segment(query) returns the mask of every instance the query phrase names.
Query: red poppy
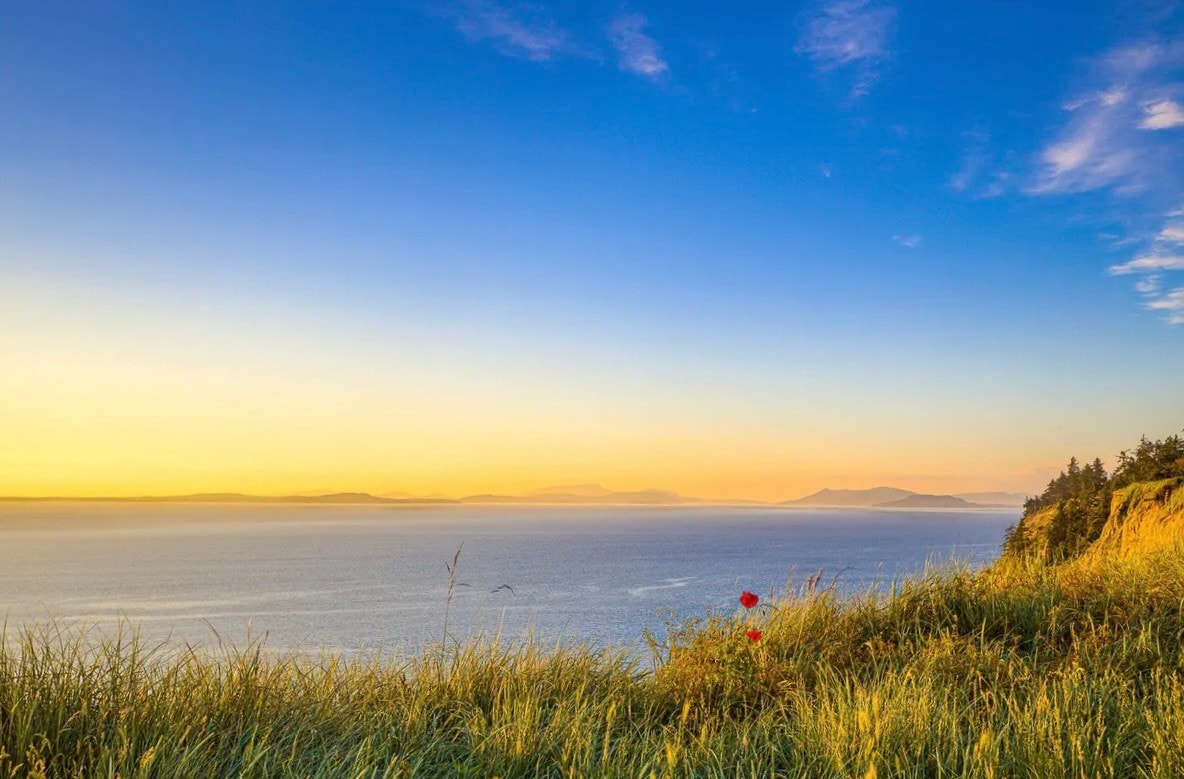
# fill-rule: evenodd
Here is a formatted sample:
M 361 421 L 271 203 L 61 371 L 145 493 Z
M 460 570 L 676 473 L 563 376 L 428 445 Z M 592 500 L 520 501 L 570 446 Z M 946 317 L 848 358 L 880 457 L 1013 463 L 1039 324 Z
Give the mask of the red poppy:
M 759 601 L 759 596 L 751 592 L 745 591 L 740 596 L 739 601 L 743 607 L 750 609 L 756 606 Z
M 761 630 L 751 629 L 746 632 L 746 636 L 748 637 L 750 641 L 756 643 L 760 641 L 762 637 Z

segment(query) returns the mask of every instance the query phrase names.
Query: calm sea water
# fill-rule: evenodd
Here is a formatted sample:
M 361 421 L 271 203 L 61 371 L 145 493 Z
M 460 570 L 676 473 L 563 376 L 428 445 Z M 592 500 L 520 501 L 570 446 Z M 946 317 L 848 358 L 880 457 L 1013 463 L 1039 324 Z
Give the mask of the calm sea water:
M 963 561 L 978 566 L 996 558 L 1005 528 L 1017 519 L 1018 511 L 930 512 L 738 508 L 477 507 L 245 506 L 155 504 L 0 504 L 0 612 L 10 626 L 50 618 L 104 627 L 127 619 L 151 639 L 211 643 L 264 635 L 270 648 L 313 650 L 410 649 L 441 634 L 448 581 L 445 565 L 463 542 L 451 612 L 450 633 L 500 629 L 514 635 L 531 628 L 543 639 L 586 639 L 603 644 L 637 645 L 644 627 L 660 628 L 664 609 L 686 616 L 733 610 L 742 588 L 764 593 L 823 569 L 825 581 L 847 590 L 918 572 L 929 562 Z

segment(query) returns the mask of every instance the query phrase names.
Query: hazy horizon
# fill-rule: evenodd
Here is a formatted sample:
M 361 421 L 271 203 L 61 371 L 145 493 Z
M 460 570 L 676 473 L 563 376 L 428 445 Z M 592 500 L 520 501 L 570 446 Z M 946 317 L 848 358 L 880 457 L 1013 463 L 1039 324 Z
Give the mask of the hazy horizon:
M 690 503 L 749 504 L 756 506 L 777 506 L 828 492 L 867 492 L 885 489 L 899 490 L 914 495 L 956 496 L 973 503 L 976 496 L 1027 496 L 1039 491 L 1031 492 L 1004 490 L 957 490 L 940 494 L 882 484 L 861 488 L 822 488 L 772 501 L 749 497 L 717 497 L 710 495 L 687 495 L 680 492 L 654 487 L 631 490 L 609 489 L 600 484 L 587 482 L 579 484 L 559 484 L 516 492 L 459 492 L 453 496 L 437 493 L 426 495 L 400 490 L 334 490 L 330 489 L 302 490 L 264 494 L 217 489 L 155 494 L 151 492 L 131 492 L 115 495 L 0 495 L 0 501 L 27 501 L 55 500 L 84 502 L 89 500 L 110 501 L 172 500 L 176 498 L 238 496 L 264 499 L 289 498 L 346 497 L 353 495 L 396 501 L 416 502 L 443 501 L 454 502 L 473 501 L 485 497 L 520 497 L 533 502 L 546 503 L 546 497 L 618 497 L 668 495 Z M 554 504 L 578 504 L 565 500 Z M 590 506 L 613 503 L 597 503 L 591 500 Z M 985 506 L 1001 506 L 987 502 Z M 590 490 L 597 491 L 597 495 L 591 495 Z

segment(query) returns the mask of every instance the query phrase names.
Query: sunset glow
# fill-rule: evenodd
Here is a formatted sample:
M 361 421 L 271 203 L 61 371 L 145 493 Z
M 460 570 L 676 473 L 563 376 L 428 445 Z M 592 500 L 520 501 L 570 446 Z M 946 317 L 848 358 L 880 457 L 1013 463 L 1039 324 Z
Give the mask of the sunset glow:
M 965 8 L 956 29 L 997 28 L 1014 46 L 1003 61 L 985 39 L 932 35 L 942 18 L 903 20 L 888 5 L 852 12 L 861 45 L 840 58 L 842 31 L 827 14 L 775 20 L 785 34 L 762 36 L 760 23 L 721 33 L 711 16 L 663 6 L 600 20 L 573 8 L 542 21 L 472 3 L 442 14 L 399 5 L 366 10 L 363 42 L 344 15 L 285 8 L 285 23 L 228 5 L 195 12 L 81 10 L 67 15 L 27 3 L 5 11 L 0 57 L 6 118 L 0 136 L 0 446 L 0 495 L 131 495 L 231 491 L 271 494 L 344 490 L 425 494 L 517 493 L 554 484 L 597 483 L 619 490 L 659 488 L 701 497 L 782 500 L 824 487 L 898 486 L 923 491 L 1038 490 L 1069 453 L 1111 456 L 1140 432 L 1163 434 L 1183 427 L 1184 373 L 1176 271 L 1184 135 L 1166 91 L 1182 68 L 1177 27 L 1087 13 L 1057 17 L 1074 29 L 1036 46 L 1042 26 L 1007 25 Z M 692 43 L 719 32 L 710 57 Z M 985 85 L 979 74 L 989 58 L 997 75 Z

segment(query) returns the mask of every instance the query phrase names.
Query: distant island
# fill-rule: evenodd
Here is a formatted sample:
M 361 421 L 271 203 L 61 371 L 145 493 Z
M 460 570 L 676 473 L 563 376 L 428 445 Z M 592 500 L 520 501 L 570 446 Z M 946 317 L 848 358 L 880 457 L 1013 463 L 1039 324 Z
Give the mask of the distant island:
M 872 507 L 882 503 L 898 500 L 916 494 L 908 490 L 889 487 L 877 487 L 875 488 L 858 490 L 844 489 L 831 489 L 827 488 L 795 500 L 785 501 L 780 505 L 818 507 Z
M 915 494 L 893 501 L 878 504 L 874 507 L 883 508 L 947 509 L 987 508 L 986 504 L 973 503 L 956 496 L 941 495 Z
M 1021 507 L 1026 496 L 1014 493 L 996 492 L 931 495 L 893 487 L 879 487 L 860 490 L 824 489 L 799 499 L 775 503 L 741 499 L 717 500 L 686 496 L 672 491 L 656 489 L 617 491 L 595 484 L 570 484 L 543 488 L 520 494 L 479 493 L 456 498 L 439 495 L 420 497 L 404 492 L 391 492 L 378 495 L 365 492 L 328 492 L 270 496 L 225 492 L 118 497 L 106 496 L 58 496 L 38 497 L 0 496 L 0 502 L 57 502 L 253 504 L 366 505 L 549 505 L 652 506 L 719 506 L 871 508 L 962 509 Z
M 801 498 L 784 502 L 779 505 L 809 507 L 859 508 L 980 508 L 1021 507 L 1027 496 L 1019 493 L 990 492 L 961 493 L 953 495 L 940 495 L 926 494 L 893 487 L 876 487 L 868 489 L 824 489 Z
M 0 502 L 95 502 L 259 504 L 370 505 L 503 504 L 617 505 L 708 505 L 719 502 L 687 497 L 664 490 L 612 491 L 597 485 L 567 485 L 541 489 L 522 495 L 500 494 L 475 494 L 456 499 L 440 496 L 416 497 L 407 493 L 390 493 L 382 496 L 363 492 L 345 492 L 267 496 L 238 493 L 201 493 L 177 495 L 116 497 L 104 496 L 67 497 L 61 496 L 35 497 L 0 496 Z
M 308 495 L 264 496 L 237 493 L 201 493 L 181 495 L 113 497 L 107 496 L 57 497 L 28 497 L 0 496 L 0 502 L 100 502 L 163 503 L 211 503 L 326 504 L 338 505 L 353 504 L 372 504 L 391 505 L 454 504 L 459 501 L 441 498 L 397 498 L 376 496 L 368 493 L 343 492 L 326 494 Z

